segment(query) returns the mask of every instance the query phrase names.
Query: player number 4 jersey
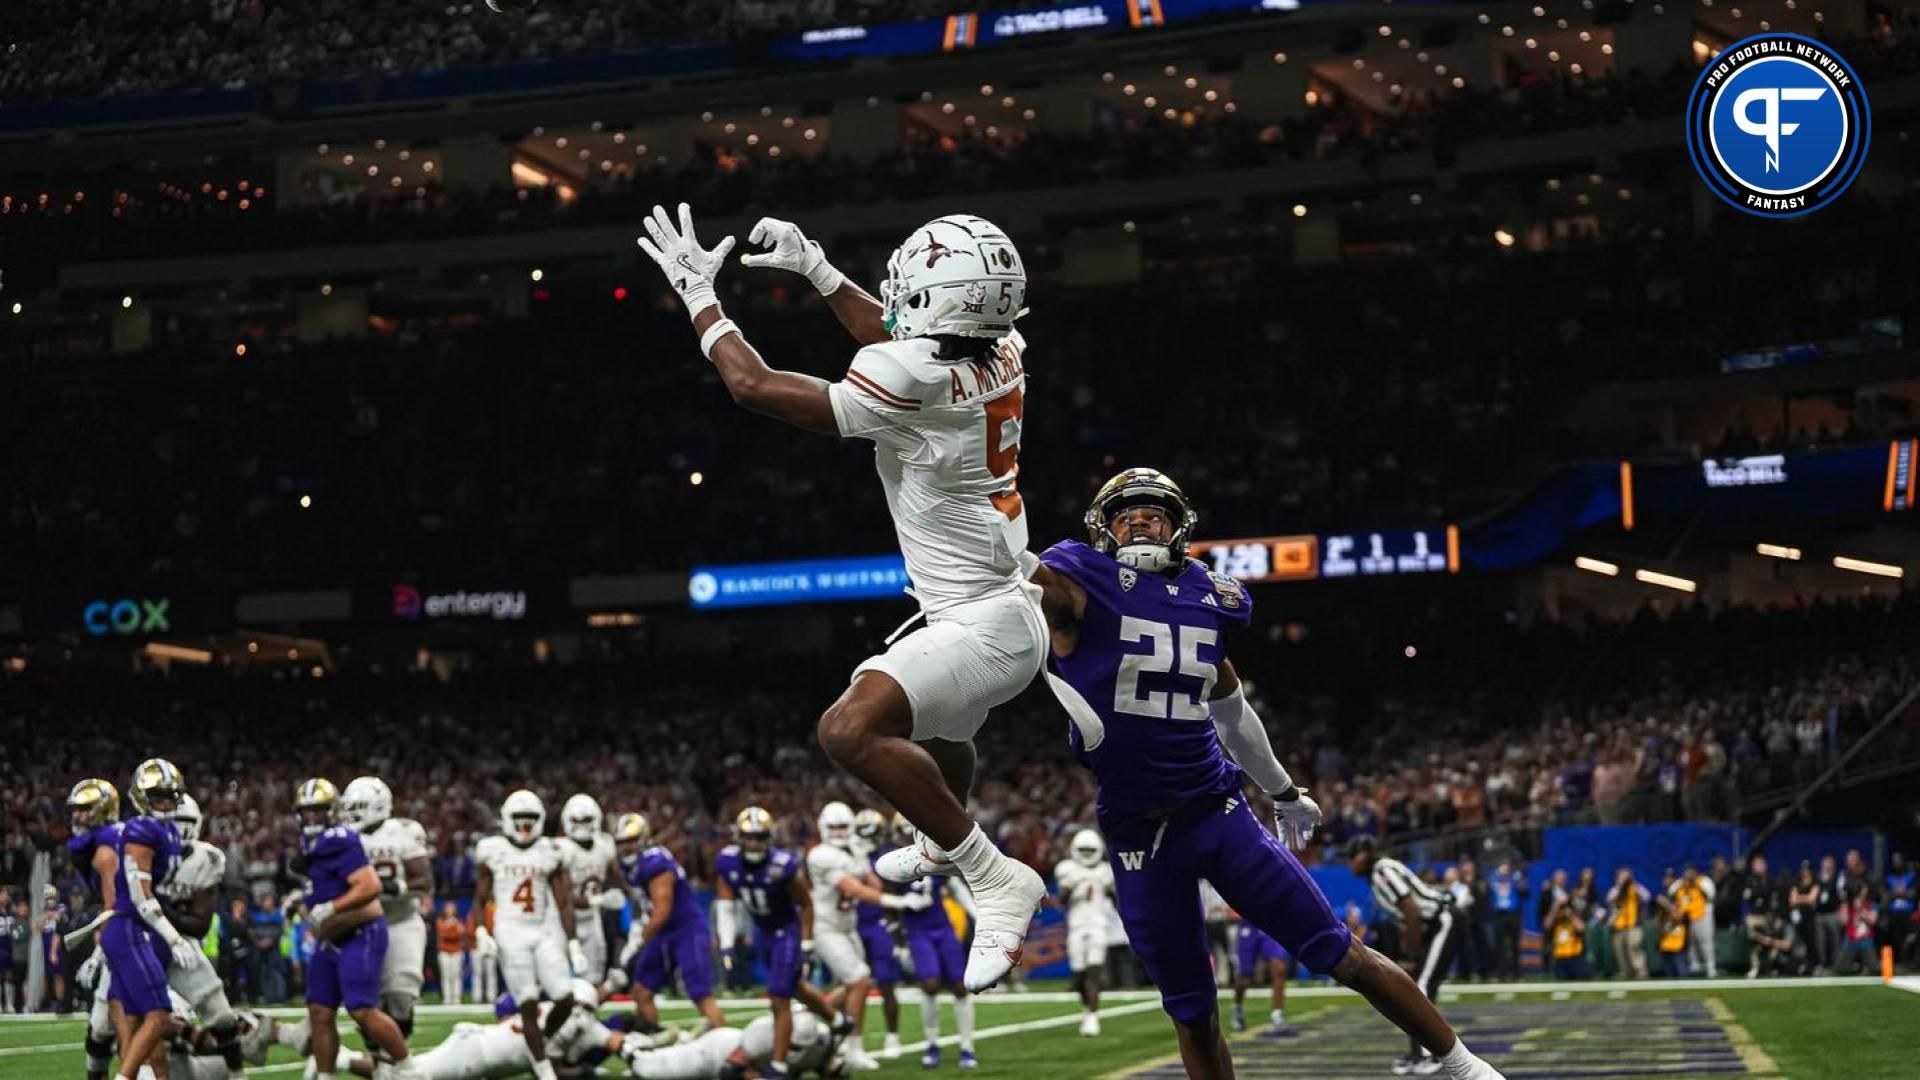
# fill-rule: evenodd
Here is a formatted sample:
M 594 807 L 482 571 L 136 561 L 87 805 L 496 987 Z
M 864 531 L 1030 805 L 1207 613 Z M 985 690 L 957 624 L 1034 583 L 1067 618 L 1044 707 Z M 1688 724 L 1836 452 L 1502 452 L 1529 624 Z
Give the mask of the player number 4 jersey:
M 931 614 L 949 606 L 1011 591 L 1021 583 L 1016 556 L 1028 546 L 1028 523 L 1017 488 L 1018 459 L 1024 415 L 1024 341 L 1016 331 L 979 363 L 943 362 L 935 358 L 941 345 L 927 338 L 888 342 L 861 348 L 844 380 L 830 386 L 831 403 L 841 435 L 874 441 L 876 462 L 904 560 L 923 608 Z
M 562 859 L 551 839 L 543 837 L 526 847 L 519 847 L 503 836 L 495 835 L 482 839 L 475 849 L 475 862 L 487 867 L 491 873 L 496 933 L 509 928 L 534 928 L 559 925 L 550 877 L 562 866 Z
M 390 923 L 418 917 L 418 898 L 413 894 L 431 888 L 431 882 L 407 881 L 405 865 L 409 859 L 430 857 L 425 830 L 416 820 L 390 817 L 370 832 L 362 834 L 362 843 L 370 863 L 381 880 L 381 901 L 385 917 Z
M 805 860 L 812 890 L 816 932 L 829 931 L 853 934 L 857 925 L 857 900 L 840 892 L 839 883 L 845 877 L 859 878 L 867 871 L 867 864 L 848 850 L 824 842 L 810 849 Z

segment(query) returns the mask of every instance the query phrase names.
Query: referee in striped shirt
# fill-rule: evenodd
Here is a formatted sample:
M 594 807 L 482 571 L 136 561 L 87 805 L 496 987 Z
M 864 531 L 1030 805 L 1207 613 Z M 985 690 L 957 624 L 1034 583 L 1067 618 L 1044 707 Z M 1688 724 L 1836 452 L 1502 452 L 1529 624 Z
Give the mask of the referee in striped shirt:
M 1362 834 L 1349 841 L 1346 852 L 1352 872 L 1369 882 L 1376 907 L 1394 920 L 1400 932 L 1401 963 L 1429 999 L 1437 1004 L 1439 988 L 1446 972 L 1452 967 L 1459 944 L 1450 895 L 1423 883 L 1404 863 L 1379 853 L 1374 837 Z M 1411 1054 L 1395 1061 L 1392 1071 L 1396 1075 L 1431 1075 L 1441 1071 L 1438 1061 L 1416 1040 L 1410 1040 Z

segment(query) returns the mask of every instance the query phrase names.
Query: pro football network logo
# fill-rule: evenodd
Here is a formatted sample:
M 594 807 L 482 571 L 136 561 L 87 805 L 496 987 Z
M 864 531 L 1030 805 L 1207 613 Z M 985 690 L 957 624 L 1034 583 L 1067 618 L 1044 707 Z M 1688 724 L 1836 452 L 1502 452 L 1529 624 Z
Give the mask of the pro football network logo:
M 1872 124 L 1864 89 L 1850 66 L 1823 43 L 1794 34 L 1770 33 L 1747 38 L 1728 47 L 1705 66 L 1690 97 L 1687 115 L 1688 150 L 1698 173 L 1719 198 L 1746 213 L 1773 218 L 1799 217 L 1830 204 L 1847 189 L 1865 162 Z

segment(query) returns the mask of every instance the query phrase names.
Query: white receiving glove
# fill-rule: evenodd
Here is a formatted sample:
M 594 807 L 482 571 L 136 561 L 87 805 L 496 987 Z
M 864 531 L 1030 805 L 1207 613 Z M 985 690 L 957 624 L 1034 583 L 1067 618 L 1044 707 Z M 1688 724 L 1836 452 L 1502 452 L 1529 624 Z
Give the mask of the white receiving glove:
M 643 224 L 646 234 L 636 242 L 660 267 L 671 285 L 680 296 L 690 317 L 717 303 L 714 281 L 735 241 L 732 236 L 725 237 L 712 249 L 703 249 L 695 237 L 690 207 L 683 202 L 678 206 L 679 222 L 677 228 L 663 206 L 656 206 Z
M 644 942 L 638 926 L 628 936 L 619 955 L 618 966 L 624 970 L 644 946 Z
M 184 970 L 193 970 L 206 961 L 206 957 L 198 943 L 177 934 L 167 943 L 171 953 L 173 966 Z
M 482 956 L 493 956 L 497 951 L 497 945 L 492 935 L 485 926 L 476 926 L 474 931 L 475 951 Z
M 334 902 L 328 901 L 310 907 L 307 912 L 308 920 L 311 925 L 316 936 L 318 936 L 327 920 L 332 916 L 335 910 Z
M 81 989 L 91 991 L 98 983 L 99 976 L 104 966 L 104 949 L 97 945 L 75 974 L 76 983 Z
M 587 956 L 581 943 L 577 939 L 568 941 L 568 953 L 569 961 L 575 974 L 584 976 L 588 969 Z
M 749 232 L 749 243 L 771 248 L 769 252 L 743 254 L 740 261 L 744 266 L 787 270 L 807 278 L 821 295 L 828 295 L 838 290 L 845 283 L 846 277 L 828 261 L 819 243 L 808 239 L 795 223 L 765 216 Z
M 1290 850 L 1301 851 L 1310 843 L 1314 832 L 1322 820 L 1322 809 L 1307 793 L 1306 789 L 1300 788 L 1296 799 L 1283 801 L 1275 799 L 1276 817 L 1280 839 Z

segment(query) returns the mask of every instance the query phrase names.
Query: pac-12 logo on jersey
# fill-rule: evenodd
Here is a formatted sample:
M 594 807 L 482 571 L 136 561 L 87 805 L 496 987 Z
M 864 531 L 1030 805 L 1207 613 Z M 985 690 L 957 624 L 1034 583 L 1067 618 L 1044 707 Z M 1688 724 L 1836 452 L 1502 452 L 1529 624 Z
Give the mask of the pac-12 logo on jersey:
M 1796 34 L 1765 33 L 1737 41 L 1705 65 L 1688 102 L 1687 137 L 1689 152 L 1697 171 L 1720 199 L 1745 212 L 1764 217 L 1796 217 L 1828 205 L 1847 189 L 1865 162 L 1872 123 L 1864 90 L 1852 69 L 1825 44 Z
M 1119 570 L 1119 580 L 1123 591 L 1132 591 L 1138 580 L 1138 572 L 1131 568 L 1122 566 Z

